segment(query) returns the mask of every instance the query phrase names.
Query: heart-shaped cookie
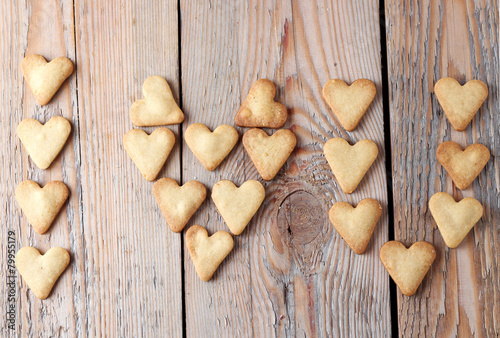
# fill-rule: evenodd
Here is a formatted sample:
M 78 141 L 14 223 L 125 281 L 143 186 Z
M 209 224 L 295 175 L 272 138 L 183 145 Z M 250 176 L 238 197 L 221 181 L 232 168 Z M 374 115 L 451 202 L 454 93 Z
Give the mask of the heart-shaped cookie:
M 64 81 L 72 74 L 74 67 L 72 61 L 65 57 L 58 57 L 48 63 L 45 58 L 39 55 L 28 55 L 23 60 L 21 64 L 21 69 L 23 74 L 37 101 L 41 105 L 46 105 L 56 93 Z
M 170 228 L 174 232 L 181 232 L 184 227 L 206 198 L 206 189 L 204 185 L 197 181 L 190 181 L 181 186 L 178 185 L 176 181 L 170 178 L 162 178 L 153 185 L 153 193 L 158 204 Z
M 463 131 L 471 121 L 485 100 L 488 95 L 488 88 L 484 82 L 477 80 L 472 80 L 461 86 L 455 79 L 447 77 L 439 80 L 434 87 L 434 91 L 439 102 L 444 112 L 454 129 L 458 131 Z
M 264 131 L 260 129 L 254 128 L 247 131 L 242 138 L 242 142 L 246 150 L 258 171 L 264 180 L 272 180 L 283 166 L 294 149 L 297 141 L 294 133 L 286 129 L 277 130 L 274 134 L 270 136 Z
M 341 138 L 333 138 L 324 144 L 324 153 L 327 160 L 342 190 L 346 193 L 350 194 L 355 190 L 366 173 L 378 156 L 378 149 L 375 143 L 370 140 L 361 140 L 352 146 L 345 140 Z
M 343 127 L 348 131 L 353 131 L 356 127 L 376 95 L 376 87 L 370 80 L 364 79 L 359 79 L 353 82 L 350 86 L 340 79 L 334 79 L 327 82 L 324 86 L 322 92 L 324 98 Z
M 131 130 L 124 136 L 123 141 L 125 149 L 139 170 L 147 180 L 152 181 L 155 179 L 165 163 L 175 143 L 175 135 L 169 128 L 159 128 L 149 135 L 145 131 L 138 129 Z
M 151 76 L 144 81 L 143 86 L 143 94 L 144 98 L 133 103 L 130 110 L 130 116 L 133 124 L 137 126 L 155 126 L 177 124 L 183 122 L 184 118 L 184 114 L 175 101 L 171 90 L 166 80 L 159 76 Z
M 276 90 L 274 83 L 266 79 L 259 79 L 252 87 L 248 95 L 239 109 L 235 118 L 235 124 L 242 127 L 250 127 L 273 128 L 275 129 L 280 128 L 284 125 L 287 119 L 287 110 L 285 105 L 274 101 Z
M 374 230 L 382 214 L 382 208 L 379 202 L 373 199 L 368 198 L 363 200 L 354 209 L 348 202 L 338 202 L 333 205 L 329 212 L 329 217 L 331 222 L 335 228 L 349 246 L 356 254 L 360 254 L 364 253 L 367 247 Z
M 462 190 L 466 189 L 474 180 L 478 176 L 489 160 L 490 154 L 488 148 L 481 144 L 475 144 L 469 145 L 463 152 L 459 145 L 451 141 L 447 141 L 438 146 L 436 154 L 438 160 L 448 173 L 457 187 Z
M 411 296 L 415 293 L 434 261 L 436 256 L 436 252 L 434 248 L 431 244 L 424 241 L 420 241 L 415 243 L 408 249 L 401 243 L 397 241 L 391 241 L 384 244 L 380 250 L 380 259 L 394 281 L 398 286 L 403 294 L 407 296 Z
M 63 182 L 57 181 L 48 182 L 42 189 L 35 181 L 27 180 L 20 183 L 16 188 L 15 197 L 28 220 L 38 234 L 44 234 L 49 228 L 65 202 L 69 195 L 69 191 L 67 187 Z
M 265 196 L 265 190 L 262 184 L 255 180 L 250 180 L 245 182 L 238 189 L 231 181 L 223 180 L 215 184 L 212 191 L 212 198 L 217 208 L 233 235 L 240 235 L 244 230 L 259 208 L 264 200 Z
M 25 119 L 17 126 L 17 134 L 34 163 L 41 169 L 47 169 L 61 151 L 69 136 L 71 131 L 71 125 L 67 119 L 57 116 L 52 118 L 44 125 L 34 119 Z
M 474 226 L 481 218 L 483 214 L 483 207 L 479 201 L 473 198 L 466 198 L 456 202 L 452 196 L 443 192 L 438 192 L 432 196 L 429 202 L 429 208 L 446 245 L 451 248 L 456 248 L 463 240 Z
M 186 233 L 186 244 L 195 267 L 195 269 L 199 276 L 204 281 L 209 281 L 221 263 L 233 249 L 234 243 L 232 236 L 228 233 L 224 231 L 219 231 L 209 237 L 206 229 L 198 225 L 193 225 Z
M 52 248 L 43 255 L 35 248 L 31 247 L 22 247 L 17 253 L 15 259 L 15 264 L 23 279 L 35 295 L 37 297 L 42 300 L 47 298 L 57 280 L 69 264 L 70 260 L 70 256 L 67 250 L 59 247 Z
M 227 125 L 218 126 L 212 133 L 204 124 L 196 123 L 188 127 L 185 132 L 184 139 L 191 150 L 205 168 L 211 171 L 218 167 L 219 165 L 231 151 L 238 141 L 239 135 L 234 127 Z

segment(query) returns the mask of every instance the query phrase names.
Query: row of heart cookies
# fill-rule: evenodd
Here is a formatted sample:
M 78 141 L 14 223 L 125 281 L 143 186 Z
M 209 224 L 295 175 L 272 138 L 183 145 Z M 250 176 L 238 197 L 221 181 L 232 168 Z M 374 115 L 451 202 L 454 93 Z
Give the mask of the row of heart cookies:
M 395 241 L 387 242 L 381 249 L 379 256 L 383 264 L 404 295 L 410 296 L 414 294 L 436 258 L 435 248 L 429 243 L 422 241 L 414 243 L 407 249 L 402 243 Z M 458 247 L 465 237 L 481 218 L 483 214 L 483 207 L 479 201 L 473 198 L 465 198 L 458 202 L 448 193 L 438 192 L 429 199 L 429 208 L 442 237 L 446 245 L 451 249 Z M 434 91 L 439 102 L 446 116 L 455 130 L 464 131 L 488 95 L 488 88 L 482 81 L 472 80 L 462 86 L 453 78 L 442 78 L 435 84 Z M 450 140 L 439 145 L 436 152 L 437 159 L 451 177 L 457 188 L 464 190 L 469 186 L 480 173 L 490 159 L 490 151 L 482 144 L 471 144 L 463 152 L 459 145 Z
M 69 252 L 65 248 L 53 247 L 43 255 L 34 247 L 23 247 L 16 253 L 15 265 L 28 286 L 39 299 L 46 299 L 50 293 L 56 281 L 69 264 L 70 260 Z M 43 234 L 47 231 L 67 199 L 69 195 L 69 190 L 63 182 L 57 181 L 50 182 L 42 188 L 34 181 L 28 180 L 22 182 L 17 186 L 15 194 L 16 199 L 26 217 L 37 233 Z M 41 169 L 47 169 L 61 151 L 68 138 L 71 131 L 71 124 L 63 117 L 57 116 L 50 119 L 44 126 L 34 119 L 25 119 L 17 126 L 17 134 L 34 163 Z M 21 63 L 21 70 L 38 103 L 42 105 L 48 104 L 64 81 L 72 74 L 74 67 L 72 62 L 68 58 L 60 57 L 53 60 L 49 63 L 40 55 L 27 55 Z
M 243 134 L 242 143 L 258 171 L 264 180 L 272 180 L 286 162 L 296 145 L 296 138 L 293 132 L 286 129 L 282 129 L 269 136 L 264 130 L 253 128 Z M 147 180 L 154 182 L 165 163 L 175 143 L 175 135 L 169 128 L 159 127 L 149 135 L 141 129 L 131 129 L 123 138 L 124 148 L 138 169 Z M 232 126 L 226 125 L 219 126 L 212 132 L 204 124 L 196 123 L 189 126 L 185 131 L 184 138 L 188 146 L 203 166 L 208 170 L 215 170 L 229 154 L 238 141 L 239 136 L 237 131 Z

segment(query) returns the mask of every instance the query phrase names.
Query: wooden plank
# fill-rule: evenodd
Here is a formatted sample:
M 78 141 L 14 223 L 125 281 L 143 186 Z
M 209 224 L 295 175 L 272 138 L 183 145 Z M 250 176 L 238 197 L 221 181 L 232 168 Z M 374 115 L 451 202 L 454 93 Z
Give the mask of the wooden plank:
M 58 93 L 48 105 L 42 107 L 37 104 L 31 91 L 24 80 L 20 70 L 20 64 L 25 55 L 39 54 L 50 60 L 59 56 L 66 56 L 75 61 L 73 4 L 60 4 L 54 1 L 31 1 L 20 3 L 8 1 L 0 3 L 0 9 L 3 19 L 0 23 L 1 68 L 0 75 L 0 137 L 2 144 L 0 167 L 1 186 L 0 203 L 4 215 L 3 240 L 7 244 L 7 231 L 15 231 L 16 251 L 25 246 L 33 246 L 43 252 L 55 246 L 63 247 L 70 251 L 72 261 L 71 265 L 56 284 L 49 299 L 42 301 L 36 298 L 18 274 L 17 279 L 15 302 L 8 302 L 6 285 L 2 282 L 0 289 L 2 310 L 13 304 L 16 309 L 15 330 L 9 329 L 5 320 L 0 323 L 0 332 L 22 336 L 30 336 L 43 332 L 49 336 L 64 335 L 76 331 L 84 322 L 85 305 L 82 301 L 83 277 L 80 261 L 83 254 L 80 217 L 79 194 L 80 175 L 79 142 L 77 110 L 75 105 L 76 97 L 76 78 L 73 74 L 62 86 Z M 70 193 L 69 201 L 56 219 L 48 233 L 41 235 L 34 231 L 20 209 L 14 197 L 16 187 L 22 180 L 31 179 L 42 185 L 54 180 L 61 180 L 69 187 Z M 63 116 L 72 123 L 73 131 L 61 154 L 47 170 L 39 170 L 28 156 L 16 134 L 17 125 L 25 118 L 34 118 L 44 123 L 54 116 Z M 0 271 L 0 280 L 6 281 L 7 267 L 5 263 Z M 2 243 L 1 261 L 6 263 L 7 246 Z
M 499 267 L 500 247 L 499 156 L 500 152 L 499 81 L 498 29 L 499 15 L 498 1 L 391 1 L 386 1 L 386 16 L 389 74 L 395 222 L 395 237 L 407 244 L 420 240 L 432 242 L 437 249 L 437 259 L 414 297 L 403 296 L 398 292 L 399 333 L 403 336 L 500 336 L 500 272 Z M 438 191 L 448 192 L 456 198 L 475 197 L 485 206 L 485 215 L 457 249 L 450 249 L 446 247 L 427 207 L 429 198 Z M 457 132 L 449 124 L 432 92 L 436 80 L 447 76 L 453 77 L 463 84 L 472 79 L 480 79 L 488 85 L 490 93 L 485 103 L 465 132 Z M 457 190 L 448 175 L 436 160 L 435 152 L 438 144 L 451 139 L 464 147 L 473 143 L 483 143 L 491 150 L 492 158 L 473 185 L 464 191 Z
M 127 155 L 122 144 L 122 136 L 133 127 L 129 115 L 129 108 L 135 100 L 142 98 L 142 83 L 148 76 L 159 75 L 167 79 L 178 101 L 179 95 L 178 20 L 177 1 L 152 2 L 142 0 L 122 2 L 75 0 L 79 121 L 81 145 L 81 193 L 84 254 L 79 261 L 86 283 L 83 295 L 87 310 L 85 324 L 81 328 L 83 334 L 90 336 L 166 336 L 173 337 L 182 335 L 181 238 L 169 230 L 152 194 L 152 183 L 145 180 Z M 159 177 L 165 176 L 180 179 L 180 149 L 178 141 Z M 178 136 L 180 127 L 171 125 L 170 129 Z M 155 128 L 144 128 L 149 133 Z
M 298 146 L 285 167 L 272 182 L 265 183 L 267 196 L 263 206 L 243 234 L 235 238 L 235 249 L 221 266 L 211 282 L 204 283 L 197 277 L 188 253 L 185 248 L 186 330 L 188 336 L 310 336 L 367 335 L 386 336 L 390 334 L 390 318 L 388 277 L 378 258 L 378 250 L 387 239 L 387 198 L 385 168 L 378 3 L 374 1 L 353 4 L 349 1 L 292 2 L 250 1 L 229 5 L 223 1 L 200 2 L 181 1 L 181 55 L 183 104 L 187 117 L 182 129 L 195 122 L 203 123 L 212 129 L 223 123 L 232 125 L 235 113 L 254 82 L 260 78 L 269 78 L 278 85 L 277 100 L 286 104 L 290 114 L 286 127 L 292 129 L 298 137 Z M 380 156 L 358 189 L 351 195 L 342 194 L 322 153 L 323 144 L 333 136 L 341 136 L 352 142 L 365 138 L 373 139 L 379 147 Z M 377 198 L 386 211 L 364 256 L 354 255 L 329 223 L 327 213 L 333 202 L 342 200 L 357 203 L 365 197 Z M 376 82 L 379 93 L 357 130 L 347 134 L 341 127 L 321 97 L 321 88 L 330 78 L 342 78 L 350 82 L 363 76 Z M 240 143 L 215 172 L 206 172 L 188 148 L 183 147 L 183 181 L 200 180 L 210 189 L 219 179 L 229 179 L 240 185 L 246 180 L 260 178 Z M 210 199 L 200 209 L 190 223 L 207 227 L 210 233 L 227 228 Z

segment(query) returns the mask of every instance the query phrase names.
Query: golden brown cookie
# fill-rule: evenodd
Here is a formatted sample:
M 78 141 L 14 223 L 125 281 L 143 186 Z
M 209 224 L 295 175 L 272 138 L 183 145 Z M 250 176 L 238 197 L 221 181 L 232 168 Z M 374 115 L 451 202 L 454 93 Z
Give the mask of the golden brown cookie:
M 354 209 L 348 202 L 338 202 L 333 205 L 329 212 L 329 217 L 331 222 L 335 228 L 349 246 L 356 254 L 360 254 L 364 253 L 367 247 L 374 230 L 382 214 L 382 208 L 379 202 L 373 199 L 368 198 L 363 200 Z
M 223 180 L 216 183 L 212 190 L 212 198 L 217 208 L 230 230 L 235 235 L 240 235 L 244 230 L 259 208 L 264 200 L 265 196 L 265 190 L 262 184 L 255 180 L 250 180 L 245 182 L 238 189 L 231 181 Z
M 60 275 L 64 272 L 70 261 L 70 256 L 67 250 L 59 247 L 52 248 L 43 255 L 35 248 L 31 247 L 22 247 L 17 253 L 15 259 L 15 264 L 23 279 L 36 297 L 43 300 L 47 298 Z
M 148 181 L 154 181 L 158 174 L 163 167 L 175 143 L 175 135 L 169 128 L 159 128 L 149 135 L 145 131 L 138 129 L 132 129 L 123 138 L 124 147 L 127 152 L 139 170 Z
M 71 132 L 71 125 L 67 119 L 56 115 L 43 125 L 35 119 L 25 119 L 17 126 L 17 134 L 34 163 L 41 169 L 47 169 L 51 164 L 60 152 L 65 144 Z
M 458 202 L 449 194 L 442 192 L 438 192 L 432 196 L 429 202 L 429 208 L 446 245 L 451 248 L 455 248 L 460 244 L 477 222 L 481 219 L 483 212 L 483 207 L 480 202 L 473 198 L 466 198 Z
M 324 153 L 327 160 L 342 190 L 346 193 L 350 194 L 355 190 L 366 173 L 378 156 L 378 149 L 375 143 L 370 140 L 361 140 L 352 146 L 345 140 L 341 138 L 333 138 L 324 144 Z
M 219 231 L 209 237 L 206 229 L 198 225 L 193 225 L 186 233 L 186 244 L 195 267 L 195 269 L 199 276 L 204 281 L 209 281 L 221 263 L 233 249 L 234 243 L 232 236 L 228 233 L 224 231 Z
M 151 76 L 144 81 L 143 88 L 143 94 L 144 98 L 134 102 L 131 107 L 130 112 L 130 116 L 133 124 L 140 127 L 147 126 L 154 126 L 178 124 L 184 121 L 184 114 L 175 101 L 171 90 L 166 80 L 160 76 Z
M 170 228 L 174 232 L 181 232 L 184 227 L 206 198 L 206 189 L 204 185 L 197 181 L 190 181 L 181 186 L 178 185 L 176 181 L 170 178 L 162 178 L 155 183 L 153 187 L 153 193 L 158 204 Z
M 295 135 L 290 130 L 284 129 L 279 130 L 270 136 L 264 131 L 260 129 L 254 128 L 249 130 L 243 135 L 242 142 L 253 163 L 264 180 L 272 180 L 286 162 L 293 151 L 297 142 Z
M 343 127 L 348 131 L 353 131 L 356 127 L 376 95 L 376 87 L 370 80 L 364 79 L 359 79 L 353 82 L 350 86 L 340 79 L 334 79 L 327 82 L 323 88 L 322 93 L 324 98 L 332 110 Z
M 204 124 L 196 123 L 189 126 L 185 131 L 184 138 L 188 146 L 197 158 L 206 169 L 211 171 L 217 168 L 224 159 L 231 151 L 238 141 L 239 135 L 234 127 L 227 125 L 218 126 L 212 133 Z
M 380 259 L 394 281 L 398 286 L 402 293 L 407 296 L 411 296 L 415 293 L 434 261 L 436 256 L 436 252 L 434 248 L 431 244 L 424 241 L 416 242 L 408 249 L 401 243 L 397 241 L 391 241 L 384 244 L 380 251 Z
M 434 91 L 439 102 L 444 112 L 454 129 L 458 131 L 463 131 L 471 121 L 485 100 L 488 95 L 488 87 L 482 81 L 476 80 L 472 80 L 461 86 L 455 79 L 447 77 L 441 79 L 435 84 Z
M 50 227 L 55 218 L 64 204 L 69 195 L 69 191 L 67 187 L 63 182 L 57 181 L 48 182 L 42 189 L 35 181 L 27 180 L 20 183 L 16 188 L 15 197 L 28 220 L 38 234 L 44 234 Z
M 469 145 L 463 152 L 459 145 L 451 141 L 447 141 L 438 146 L 436 154 L 438 160 L 448 173 L 457 187 L 462 190 L 466 189 L 474 180 L 478 176 L 489 160 L 490 154 L 488 148 L 481 144 L 475 144 Z
M 251 127 L 272 128 L 277 129 L 282 127 L 285 123 L 287 119 L 287 110 L 285 105 L 274 101 L 276 90 L 274 83 L 266 79 L 259 79 L 252 87 L 248 95 L 242 104 L 235 117 L 235 124 L 242 127 Z
M 23 60 L 21 64 L 21 69 L 23 74 L 37 101 L 41 105 L 45 105 L 49 103 L 52 98 L 56 93 L 62 84 L 73 72 L 74 66 L 71 60 L 65 57 L 58 57 L 47 63 L 46 59 L 39 55 L 28 55 Z

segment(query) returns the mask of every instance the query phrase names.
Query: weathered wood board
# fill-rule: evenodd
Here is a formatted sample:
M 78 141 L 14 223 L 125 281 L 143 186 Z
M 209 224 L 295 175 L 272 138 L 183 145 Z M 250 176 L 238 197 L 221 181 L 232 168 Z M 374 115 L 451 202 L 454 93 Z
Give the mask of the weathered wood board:
M 500 335 L 500 240 L 499 157 L 500 151 L 499 86 L 499 16 L 498 1 L 428 1 L 414 2 L 386 1 L 386 11 L 388 70 L 390 98 L 395 234 L 396 238 L 408 245 L 419 240 L 425 240 L 436 246 L 437 258 L 415 297 L 405 297 L 398 292 L 398 314 L 399 332 L 401 336 L 463 336 L 492 337 Z M 428 200 L 434 193 L 442 191 L 452 194 L 458 200 L 467 197 L 474 197 L 482 203 L 485 211 L 483 217 L 457 249 L 449 249 L 445 245 L 428 208 Z M 483 80 L 488 86 L 490 95 L 465 132 L 457 132 L 450 126 L 433 92 L 435 82 L 446 75 L 455 78 L 462 84 L 472 79 Z M 471 187 L 463 191 L 459 191 L 436 159 L 436 147 L 446 140 L 455 141 L 463 147 L 473 143 L 486 144 L 492 155 L 490 161 Z
M 204 123 L 212 129 L 221 124 L 233 124 L 234 115 L 254 82 L 261 77 L 275 81 L 278 89 L 277 100 L 286 104 L 290 115 L 285 127 L 291 129 L 298 137 L 298 144 L 289 161 L 273 181 L 265 182 L 266 198 L 263 206 L 243 234 L 237 237 L 234 251 L 222 265 L 211 283 L 200 282 L 185 248 L 186 330 L 188 336 L 337 336 L 342 334 L 386 336 L 390 331 L 389 287 L 387 275 L 378 258 L 378 250 L 388 237 L 387 194 L 385 169 L 378 2 L 372 1 L 358 7 L 346 2 L 324 2 L 314 3 L 296 1 L 275 4 L 251 1 L 229 5 L 221 0 L 194 4 L 189 1 L 181 1 L 181 54 L 183 106 L 187 116 L 184 127 L 194 122 Z M 379 147 L 380 156 L 356 192 L 347 196 L 340 190 L 322 153 L 324 143 L 333 136 L 343 137 L 353 142 L 366 138 L 374 140 Z M 365 197 L 377 198 L 384 206 L 384 214 L 366 254 L 358 257 L 345 244 L 328 221 L 328 210 L 335 201 L 348 201 L 356 204 Z M 322 87 L 330 78 L 342 78 L 349 82 L 365 77 L 377 83 L 378 95 L 358 129 L 350 134 L 344 131 L 320 95 Z M 183 147 L 183 181 L 200 180 L 210 189 L 220 179 L 230 179 L 238 185 L 249 179 L 261 179 L 240 142 L 222 165 L 212 173 L 206 172 L 188 148 Z M 210 233 L 227 228 L 210 199 L 189 223 L 207 227 Z M 239 128 L 240 136 L 248 129 Z

